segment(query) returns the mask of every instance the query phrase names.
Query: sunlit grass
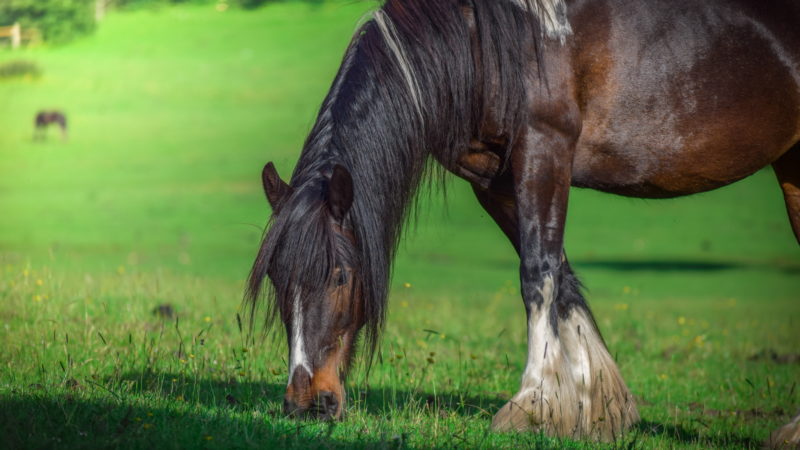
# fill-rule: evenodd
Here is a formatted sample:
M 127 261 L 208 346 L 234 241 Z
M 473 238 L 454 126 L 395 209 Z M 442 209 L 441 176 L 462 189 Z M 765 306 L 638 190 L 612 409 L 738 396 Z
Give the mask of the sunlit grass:
M 441 296 L 432 302 L 404 287 L 398 293 L 383 342 L 368 378 L 362 361 L 350 379 L 348 417 L 340 424 L 296 422 L 283 418 L 280 408 L 286 375 L 285 346 L 281 339 L 253 339 L 237 319 L 238 303 L 218 299 L 233 297 L 241 288 L 235 283 L 163 273 L 111 272 L 80 278 L 61 275 L 43 267 L 4 263 L 1 291 L 4 347 L 0 350 L 5 432 L 10 442 L 73 445 L 118 445 L 130 438 L 169 447 L 193 446 L 203 442 L 219 445 L 307 445 L 320 437 L 333 446 L 406 444 L 412 446 L 551 445 L 555 442 L 536 435 L 489 433 L 490 417 L 515 390 L 524 354 L 524 320 L 509 321 L 513 329 L 500 329 L 486 311 L 497 311 L 498 305 L 470 303 L 466 308 L 457 299 Z M 778 301 L 765 308 L 724 298 L 701 306 L 640 303 L 620 312 L 618 303 L 599 301 L 596 310 L 609 344 L 639 402 L 645 424 L 624 441 L 650 446 L 754 446 L 792 413 L 797 401 L 797 364 L 782 364 L 760 354 L 766 349 L 785 355 L 796 351 L 794 320 L 781 318 L 789 304 Z M 493 300 L 506 305 L 518 302 L 514 287 L 500 286 Z M 159 305 L 170 305 L 173 317 L 159 315 Z M 499 315 L 515 315 L 504 305 Z

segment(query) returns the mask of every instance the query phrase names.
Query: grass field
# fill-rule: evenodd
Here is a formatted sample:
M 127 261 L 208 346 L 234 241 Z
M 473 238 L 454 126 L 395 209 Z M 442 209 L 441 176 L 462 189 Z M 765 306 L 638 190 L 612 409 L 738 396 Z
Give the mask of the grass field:
M 280 406 L 286 379 L 286 347 L 282 337 L 250 340 L 236 323 L 244 281 L 269 212 L 258 181 L 262 165 L 271 159 L 288 176 L 357 21 L 370 4 L 287 2 L 252 12 L 184 7 L 111 14 L 95 35 L 64 47 L 0 52 L 0 62 L 23 57 L 37 62 L 43 70 L 42 78 L 0 80 L 0 447 L 131 447 L 138 448 L 325 447 L 595 447 L 531 434 L 493 434 L 489 429 L 492 414 L 515 392 L 525 359 L 525 319 L 517 281 L 517 259 L 512 249 L 460 180 L 450 182 L 446 204 L 436 192 L 424 200 L 419 224 L 409 232 L 397 260 L 387 330 L 368 378 L 361 363 L 349 381 L 350 408 L 342 423 L 297 422 L 281 417 Z M 758 447 L 773 429 L 789 420 L 800 406 L 800 257 L 772 171 L 768 170 L 717 192 L 668 201 L 631 200 L 580 190 L 573 191 L 566 243 L 608 344 L 640 406 L 643 423 L 615 446 L 671 448 Z M 71 135 L 64 143 L 53 133 L 45 144 L 32 142 L 32 120 L 37 109 L 61 107 L 70 115 Z M 160 305 L 171 305 L 178 317 L 165 320 L 152 312 Z

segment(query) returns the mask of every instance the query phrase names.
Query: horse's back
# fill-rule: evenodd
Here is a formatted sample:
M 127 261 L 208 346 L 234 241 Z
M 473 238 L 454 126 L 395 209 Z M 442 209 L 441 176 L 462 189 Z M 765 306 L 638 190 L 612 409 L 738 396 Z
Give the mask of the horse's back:
M 576 88 L 583 128 L 578 143 L 575 164 L 575 184 L 628 195 L 657 197 L 687 194 L 712 189 L 746 177 L 774 161 L 800 139 L 800 2 L 789 0 L 764 2 L 752 0 L 727 1 L 659 0 L 590 0 L 574 2 L 571 17 L 574 34 L 572 61 L 576 75 Z

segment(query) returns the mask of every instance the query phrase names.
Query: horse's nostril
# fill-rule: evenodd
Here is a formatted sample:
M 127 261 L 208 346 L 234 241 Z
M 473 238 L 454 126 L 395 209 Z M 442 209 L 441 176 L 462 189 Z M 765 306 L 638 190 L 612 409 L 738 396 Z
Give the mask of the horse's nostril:
M 339 403 L 335 394 L 327 391 L 323 391 L 319 393 L 317 405 L 320 413 L 320 418 L 327 419 L 332 419 L 336 417 L 339 407 Z

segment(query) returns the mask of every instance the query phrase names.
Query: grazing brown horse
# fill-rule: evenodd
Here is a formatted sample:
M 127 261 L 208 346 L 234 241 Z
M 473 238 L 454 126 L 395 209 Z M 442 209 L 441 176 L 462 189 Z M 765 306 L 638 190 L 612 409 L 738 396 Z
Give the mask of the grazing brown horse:
M 368 348 L 373 349 L 384 318 L 391 264 L 405 213 L 430 160 L 471 183 L 478 200 L 507 236 L 519 254 L 522 295 L 528 322 L 528 356 L 519 391 L 493 418 L 494 430 L 538 430 L 554 436 L 613 440 L 640 419 L 634 400 L 608 351 L 565 255 L 563 239 L 570 185 L 640 198 L 668 198 L 711 190 L 738 181 L 771 164 L 782 186 L 794 233 L 800 233 L 800 1 L 785 0 L 389 0 L 356 32 L 288 184 L 280 179 L 271 163 L 263 171 L 263 185 L 274 212 L 250 276 L 249 296 L 255 309 L 264 278 L 269 276 L 270 318 L 281 317 L 289 343 L 289 376 L 284 405 L 287 413 L 339 419 L 345 406 L 344 380 L 358 335 L 365 325 Z M 796 425 L 775 440 L 799 439 Z
M 34 123 L 35 127 L 34 134 L 34 140 L 44 140 L 46 136 L 46 129 L 50 124 L 54 124 L 58 125 L 61 131 L 62 140 L 67 138 L 67 121 L 66 116 L 63 112 L 56 110 L 52 110 L 50 111 L 40 111 L 36 114 Z

